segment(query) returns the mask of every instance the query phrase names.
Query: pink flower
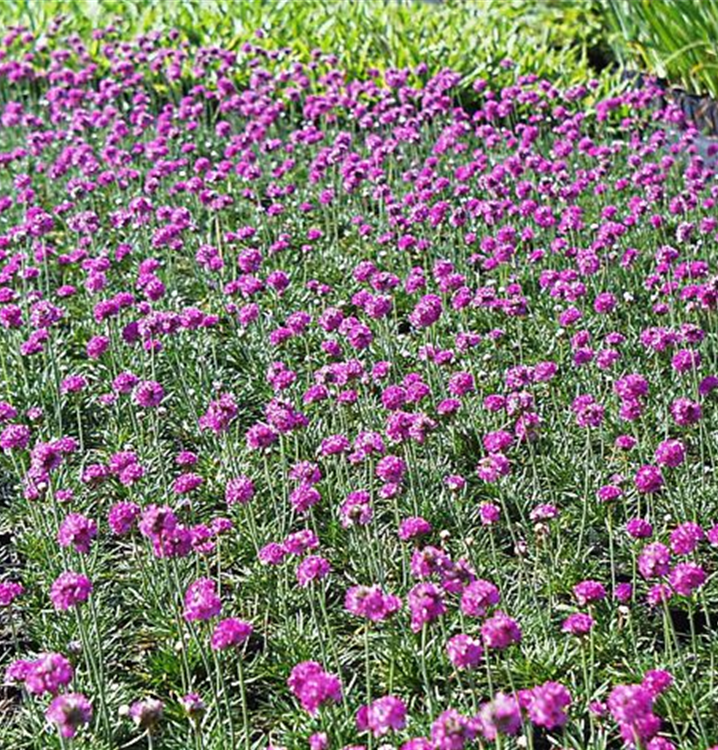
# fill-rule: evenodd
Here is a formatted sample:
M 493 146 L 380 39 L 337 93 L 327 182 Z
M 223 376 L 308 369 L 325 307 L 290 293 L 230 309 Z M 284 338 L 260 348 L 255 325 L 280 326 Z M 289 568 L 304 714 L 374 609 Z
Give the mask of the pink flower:
M 485 621 L 481 628 L 481 631 L 484 643 L 487 648 L 502 650 L 513 644 L 521 642 L 522 633 L 520 628 L 516 621 L 501 611 L 497 611 L 493 616 Z
M 479 720 L 482 734 L 487 741 L 494 742 L 499 734 L 508 735 L 515 735 L 521 727 L 521 713 L 519 703 L 515 697 L 499 692 L 491 702 L 482 705 L 479 715 Z
M 184 609 L 183 616 L 188 621 L 205 621 L 219 615 L 221 611 L 221 601 L 216 591 L 216 582 L 208 578 L 199 578 L 190 585 L 186 592 L 184 600 Z
M 483 648 L 480 641 L 465 634 L 459 634 L 449 639 L 446 644 L 446 649 L 449 659 L 454 667 L 458 669 L 475 669 L 480 663 L 483 656 Z
M 31 433 L 30 428 L 25 425 L 17 424 L 10 424 L 5 427 L 0 435 L 0 448 L 5 451 L 16 450 L 24 450 L 29 444 Z
M 80 693 L 69 693 L 55 697 L 45 712 L 46 719 L 56 725 L 63 738 L 73 738 L 81 726 L 89 724 L 92 718 L 92 707 L 88 699 Z
M 361 707 L 357 713 L 356 721 L 359 731 L 371 731 L 374 737 L 382 737 L 390 731 L 401 731 L 406 725 L 406 715 L 407 711 L 405 703 L 395 696 L 387 695 L 373 701 L 370 705 Z
M 590 615 L 582 613 L 574 613 L 566 618 L 562 624 L 562 631 L 575 636 L 584 636 L 588 634 L 594 626 L 594 620 Z
M 654 457 L 656 462 L 660 465 L 674 468 L 680 465 L 685 459 L 685 448 L 682 441 L 673 439 L 661 442 L 656 449 Z
M 670 538 L 671 548 L 674 554 L 683 555 L 689 554 L 695 550 L 699 542 L 705 538 L 705 534 L 702 528 L 698 524 L 689 521 L 677 526 L 671 534 Z
M 317 555 L 310 555 L 300 562 L 297 568 L 296 574 L 298 583 L 301 587 L 305 588 L 314 582 L 323 579 L 331 572 L 332 568 L 327 559 Z
M 153 408 L 159 406 L 164 397 L 164 390 L 161 384 L 155 381 L 142 381 L 137 384 L 134 391 L 133 398 L 136 404 L 144 408 Z
M 677 594 L 683 596 L 690 596 L 694 591 L 703 586 L 707 579 L 707 574 L 703 567 L 691 562 L 678 563 L 670 572 L 669 577 L 670 585 Z
M 427 535 L 432 532 L 432 525 L 422 517 L 410 517 L 401 522 L 399 529 L 399 538 L 403 541 L 407 541 Z
M 591 580 L 587 580 L 581 582 L 573 587 L 573 592 L 579 606 L 584 606 L 589 603 L 599 601 L 604 599 L 606 595 L 605 587 L 599 582 Z
M 37 659 L 25 663 L 24 681 L 26 689 L 33 695 L 42 695 L 46 693 L 56 695 L 73 680 L 74 672 L 73 667 L 67 658 L 58 653 L 41 654 Z
M 468 584 L 462 593 L 461 602 L 461 610 L 466 616 L 480 618 L 484 617 L 487 613 L 490 607 L 499 603 L 500 599 L 500 594 L 498 588 L 493 584 L 487 581 L 479 579 Z
M 655 542 L 648 545 L 643 549 L 638 558 L 638 567 L 642 576 L 647 579 L 655 578 L 664 576 L 668 574 L 671 555 L 670 551 L 666 546 L 659 542 Z
M 173 485 L 173 491 L 179 495 L 187 494 L 193 491 L 199 487 L 204 483 L 203 477 L 193 472 L 189 472 L 182 474 L 175 479 Z
M 342 692 L 340 680 L 334 675 L 325 672 L 319 663 L 312 661 L 299 663 L 293 668 L 287 683 L 291 691 L 300 702 L 303 709 L 307 711 L 310 715 L 315 716 L 322 705 L 330 701 L 339 703 L 342 699 Z
M 347 590 L 345 598 L 345 609 L 356 616 L 365 618 L 373 622 L 379 622 L 387 619 L 396 613 L 401 608 L 402 603 L 400 598 L 391 594 L 386 594 L 377 586 L 354 586 Z
M 214 629 L 211 640 L 211 645 L 214 650 L 222 650 L 233 647 L 238 647 L 244 644 L 249 638 L 253 631 L 253 627 L 250 623 L 234 618 L 227 618 L 217 622 Z
M 672 403 L 670 409 L 671 414 L 675 422 L 680 426 L 689 426 L 698 422 L 702 416 L 702 408 L 700 404 L 687 398 L 679 398 Z
M 225 488 L 225 501 L 230 506 L 236 504 L 244 505 L 250 501 L 254 496 L 255 492 L 255 486 L 251 479 L 245 475 L 241 475 L 228 481 Z
M 321 495 L 317 489 L 311 484 L 302 483 L 290 493 L 289 500 L 293 508 L 299 513 L 307 513 L 309 509 L 321 501 Z
M 50 598 L 56 610 L 65 611 L 82 603 L 86 602 L 93 589 L 92 583 L 86 576 L 72 571 L 67 571 L 63 573 L 53 582 L 50 593 Z
M 508 460 L 502 453 L 494 453 L 482 458 L 476 468 L 479 478 L 486 482 L 492 483 L 497 482 L 500 477 L 505 476 L 510 473 L 510 465 Z
M 13 601 L 24 593 L 24 588 L 21 583 L 8 581 L 6 582 L 0 582 L 0 607 L 6 607 L 13 603 Z
M 490 526 L 498 522 L 500 518 L 500 508 L 492 503 L 486 502 L 479 505 L 479 513 L 482 525 L 486 526 Z
M 206 413 L 199 418 L 199 425 L 201 430 L 210 430 L 218 434 L 226 432 L 238 413 L 238 408 L 232 394 L 223 393 L 218 400 L 210 402 Z
M 572 701 L 569 692 L 562 684 L 554 682 L 547 682 L 542 685 L 533 688 L 530 692 L 527 709 L 531 721 L 536 725 L 550 730 L 564 726 L 569 718 L 565 711 Z
M 79 553 L 86 554 L 89 552 L 91 541 L 97 536 L 97 526 L 95 522 L 81 514 L 77 513 L 70 513 L 65 518 L 61 524 L 58 533 L 58 540 L 61 546 L 65 548 L 72 546 Z
M 270 542 L 259 550 L 258 557 L 261 563 L 265 565 L 276 565 L 281 564 L 287 555 L 287 551 L 284 545 L 274 542 Z
M 413 587 L 408 594 L 407 600 L 411 615 L 411 628 L 413 632 L 419 632 L 424 626 L 438 619 L 447 611 L 441 593 L 435 585 L 430 583 L 420 583 Z
M 641 685 L 621 685 L 613 689 L 608 698 L 607 704 L 612 717 L 617 722 L 624 741 L 632 747 L 638 742 L 646 743 L 659 731 L 661 722 L 659 718 L 653 714 L 653 696 L 651 692 Z
M 635 478 L 635 484 L 638 491 L 644 494 L 648 494 L 658 492 L 664 485 L 664 480 L 659 468 L 651 465 L 644 465 L 637 472 Z
M 431 739 L 436 750 L 461 750 L 476 737 L 477 729 L 476 723 L 452 709 L 447 709 L 433 723 L 431 729 Z
M 441 316 L 443 307 L 441 298 L 436 295 L 428 294 L 423 297 L 416 305 L 409 317 L 410 322 L 417 328 L 427 328 L 434 324 Z
M 141 509 L 135 502 L 118 502 L 111 507 L 108 516 L 108 524 L 115 535 L 120 536 L 129 533 L 140 515 Z
M 629 535 L 636 539 L 643 538 L 650 538 L 653 533 L 652 525 L 644 519 L 634 518 L 628 521 L 626 525 L 626 530 Z

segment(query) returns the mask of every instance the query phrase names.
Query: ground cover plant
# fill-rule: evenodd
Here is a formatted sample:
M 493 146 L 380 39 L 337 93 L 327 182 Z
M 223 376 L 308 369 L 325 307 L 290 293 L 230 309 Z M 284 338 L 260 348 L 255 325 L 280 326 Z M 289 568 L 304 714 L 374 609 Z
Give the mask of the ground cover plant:
M 237 52 L 243 44 L 253 41 L 257 29 L 264 31 L 263 46 L 270 51 L 290 48 L 301 62 L 310 62 L 312 50 L 318 49 L 335 54 L 351 78 L 367 78 L 371 71 L 427 65 L 432 72 L 448 66 L 463 75 L 456 95 L 472 98 L 472 82 L 481 77 L 512 81 L 498 63 L 509 56 L 521 70 L 549 77 L 564 87 L 583 82 L 613 62 L 604 9 L 592 0 L 484 0 L 480 2 L 407 0 L 401 2 L 338 0 L 328 3 L 323 0 L 189 0 L 174 3 L 163 0 L 48 0 L 20 3 L 13 0 L 0 0 L 0 16 L 6 24 L 23 24 L 33 31 L 45 31 L 58 15 L 65 33 L 76 33 L 88 40 L 87 49 L 93 60 L 98 47 L 90 39 L 92 30 L 117 23 L 124 36 L 171 30 L 194 45 L 218 45 Z M 101 66 L 105 60 L 100 54 L 95 61 Z
M 24 29 L 6 34 L 0 66 L 0 317 L 2 494 L 2 747 L 307 748 L 619 748 L 708 750 L 718 742 L 715 683 L 718 516 L 716 468 L 716 167 L 695 145 L 697 135 L 651 86 L 606 97 L 595 81 L 562 89 L 501 62 L 508 85 L 474 78 L 472 107 L 460 107 L 461 75 L 418 65 L 355 79 L 325 50 L 304 63 L 255 39 L 236 50 L 192 46 L 171 32 L 126 40 L 109 30 L 42 43 Z

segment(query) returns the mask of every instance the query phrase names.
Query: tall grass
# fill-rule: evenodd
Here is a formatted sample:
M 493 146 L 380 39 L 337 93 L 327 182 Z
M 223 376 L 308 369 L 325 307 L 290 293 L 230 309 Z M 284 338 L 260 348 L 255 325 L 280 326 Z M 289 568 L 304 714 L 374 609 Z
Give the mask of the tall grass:
M 608 16 L 614 32 L 612 39 L 613 46 L 624 61 L 631 61 L 637 58 L 649 70 L 696 93 L 718 95 L 718 0 L 607 0 Z

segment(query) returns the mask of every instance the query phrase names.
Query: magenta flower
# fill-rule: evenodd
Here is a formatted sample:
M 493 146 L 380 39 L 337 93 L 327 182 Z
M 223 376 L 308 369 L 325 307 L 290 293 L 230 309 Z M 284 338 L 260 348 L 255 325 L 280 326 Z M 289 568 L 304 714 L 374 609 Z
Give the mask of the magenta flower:
M 214 629 L 211 640 L 211 645 L 214 650 L 222 650 L 243 645 L 249 638 L 253 631 L 253 627 L 250 623 L 234 618 L 227 618 L 217 622 Z
M 678 563 L 670 572 L 669 577 L 670 585 L 677 594 L 683 596 L 689 596 L 699 588 L 703 586 L 707 579 L 707 575 L 705 570 L 702 566 L 689 562 Z
M 479 505 L 479 513 L 482 525 L 489 526 L 496 524 L 500 520 L 501 512 L 499 507 L 492 503 L 486 502 Z
M 228 430 L 231 423 L 237 416 L 238 410 L 234 397 L 228 393 L 223 393 L 218 400 L 210 402 L 207 411 L 199 419 L 199 425 L 202 430 L 210 430 L 218 434 L 224 433 Z
M 67 658 L 58 653 L 41 654 L 37 659 L 25 663 L 23 679 L 28 692 L 34 695 L 42 695 L 46 693 L 55 696 L 72 681 L 74 674 L 73 667 Z
M 416 305 L 409 317 L 410 322 L 417 328 L 427 328 L 434 324 L 441 316 L 443 307 L 441 298 L 436 295 L 430 294 L 424 296 Z
M 205 621 L 219 615 L 221 611 L 221 601 L 217 593 L 217 586 L 214 580 L 206 578 L 199 578 L 188 587 L 185 595 L 183 616 L 188 621 Z
M 92 716 L 92 706 L 88 699 L 80 693 L 69 693 L 55 697 L 45 712 L 46 718 L 57 726 L 62 737 L 71 738 L 75 736 L 79 728 L 90 723 Z
M 484 643 L 487 648 L 499 650 L 503 650 L 513 644 L 521 642 L 522 637 L 522 633 L 520 628 L 516 621 L 501 611 L 497 611 L 493 616 L 485 621 L 481 627 L 481 631 Z
M 175 494 L 181 495 L 190 493 L 201 486 L 204 482 L 204 478 L 199 475 L 192 472 L 187 472 L 179 476 L 174 480 L 172 489 Z
M 365 618 L 373 622 L 380 622 L 387 619 L 396 613 L 401 608 L 402 603 L 400 598 L 391 594 L 386 594 L 377 586 L 354 586 L 347 590 L 345 597 L 345 609 L 356 616 Z
M 263 565 L 278 565 L 283 562 L 287 554 L 287 550 L 284 545 L 275 542 L 271 542 L 259 549 L 258 558 Z
M 72 546 L 78 552 L 84 554 L 89 553 L 91 541 L 97 536 L 97 526 L 95 522 L 81 514 L 77 513 L 70 513 L 65 517 L 60 526 L 58 533 L 58 541 L 62 547 L 66 548 Z
M 606 595 L 606 588 L 599 582 L 591 580 L 587 580 L 576 584 L 573 588 L 573 592 L 577 602 L 581 606 L 605 599 Z
M 399 528 L 399 538 L 403 541 L 408 541 L 428 535 L 432 532 L 432 525 L 425 519 L 421 517 L 409 517 L 402 521 Z
M 291 691 L 300 702 L 303 709 L 313 716 L 317 714 L 320 707 L 327 702 L 340 702 L 342 698 L 342 690 L 340 681 L 336 676 L 325 672 L 319 663 L 312 661 L 299 663 L 293 668 L 287 683 Z
M 637 472 L 635 478 L 635 484 L 638 491 L 644 494 L 649 494 L 657 492 L 663 488 L 664 484 L 664 480 L 659 468 L 651 465 L 644 465 Z
M 481 708 L 478 718 L 482 735 L 489 742 L 494 742 L 499 734 L 510 736 L 516 734 L 521 726 L 521 712 L 519 704 L 515 697 L 498 692 L 492 701 L 484 704 Z
M 5 426 L 0 434 L 0 448 L 5 451 L 18 450 L 24 450 L 28 445 L 30 440 L 31 432 L 29 426 L 18 424 L 10 424 Z
M 143 408 L 153 408 L 159 406 L 164 397 L 164 390 L 161 384 L 155 381 L 141 381 L 136 386 L 133 394 L 133 398 L 136 404 Z
M 483 648 L 480 641 L 465 634 L 459 634 L 449 639 L 446 644 L 446 649 L 448 657 L 452 664 L 455 668 L 465 670 L 477 668 L 481 662 L 483 655 Z
M 140 515 L 141 511 L 140 506 L 133 502 L 118 502 L 111 507 L 108 516 L 108 524 L 114 535 L 121 536 L 126 534 L 131 531 Z
M 685 459 L 685 448 L 682 441 L 673 439 L 661 442 L 656 449 L 654 456 L 656 463 L 662 466 L 666 466 L 672 468 L 679 466 Z
M 650 670 L 645 673 L 642 686 L 648 690 L 654 698 L 666 691 L 673 683 L 674 679 L 671 673 L 665 670 Z
M 433 583 L 419 583 L 409 591 L 407 601 L 411 615 L 411 628 L 414 633 L 418 632 L 426 625 L 438 619 L 447 611 L 442 595 L 438 588 Z
M 432 747 L 438 750 L 460 750 L 470 743 L 475 737 L 478 729 L 476 723 L 453 709 L 447 709 L 432 724 L 431 731 Z
M 638 558 L 638 568 L 642 576 L 647 579 L 650 579 L 664 576 L 668 574 L 671 555 L 670 551 L 666 546 L 659 542 L 654 542 L 646 546 L 641 552 Z
M 479 478 L 486 482 L 493 483 L 497 482 L 500 477 L 505 476 L 510 473 L 510 465 L 508 459 L 502 454 L 497 452 L 489 455 L 480 460 L 476 468 Z
M 53 583 L 50 592 L 50 598 L 55 608 L 60 611 L 65 611 L 82 603 L 86 602 L 93 589 L 91 581 L 84 575 L 71 571 L 66 571 L 59 576 Z
M 228 505 L 238 504 L 243 505 L 247 503 L 254 497 L 255 491 L 255 485 L 249 477 L 242 475 L 228 481 L 225 487 L 225 500 Z
M 362 526 L 368 524 L 371 520 L 373 516 L 373 511 L 370 501 L 370 494 L 365 491 L 355 491 L 350 493 L 340 507 L 341 523 L 344 528 L 348 528 L 354 526 Z
M 490 607 L 499 603 L 501 597 L 498 588 L 493 584 L 487 581 L 481 579 L 470 582 L 464 590 L 461 597 L 461 610 L 466 616 L 480 618 L 484 617 L 487 613 Z
M 370 731 L 374 737 L 381 737 L 392 731 L 401 731 L 406 725 L 407 708 L 404 702 L 395 696 L 388 695 L 377 699 L 367 706 L 362 706 L 357 713 L 356 722 L 359 731 Z
M 22 584 L 17 582 L 6 581 L 8 582 L 0 582 L 0 607 L 6 607 L 10 605 L 20 596 L 24 593 L 24 588 Z
M 670 538 L 671 549 L 674 554 L 681 555 L 687 555 L 693 552 L 697 547 L 700 541 L 704 539 L 706 535 L 700 525 L 690 521 L 679 525 L 672 532 Z
M 653 696 L 651 692 L 641 685 L 621 685 L 613 689 L 608 698 L 607 704 L 612 717 L 617 722 L 623 740 L 629 745 L 634 745 L 638 742 L 645 743 L 652 739 L 659 730 L 661 723 L 659 718 L 653 714 Z
M 626 525 L 626 530 L 630 536 L 637 539 L 642 538 L 650 538 L 653 534 L 653 529 L 651 524 L 644 519 L 634 518 L 628 521 Z
M 594 620 L 590 615 L 583 613 L 574 613 L 566 618 L 562 624 L 562 631 L 572 635 L 581 637 L 589 634 L 594 625 Z
M 702 408 L 700 404 L 687 398 L 678 398 L 671 404 L 670 411 L 672 416 L 677 425 L 682 426 L 690 426 L 700 421 L 702 414 Z
M 318 581 L 328 576 L 332 569 L 328 560 L 318 555 L 309 555 L 298 564 L 296 572 L 297 581 L 301 587 L 306 588 L 314 582 Z
M 571 697 L 567 689 L 562 684 L 554 682 L 547 682 L 542 685 L 532 688 L 527 708 L 530 720 L 536 725 L 550 730 L 564 726 L 568 719 L 566 712 L 572 701 Z

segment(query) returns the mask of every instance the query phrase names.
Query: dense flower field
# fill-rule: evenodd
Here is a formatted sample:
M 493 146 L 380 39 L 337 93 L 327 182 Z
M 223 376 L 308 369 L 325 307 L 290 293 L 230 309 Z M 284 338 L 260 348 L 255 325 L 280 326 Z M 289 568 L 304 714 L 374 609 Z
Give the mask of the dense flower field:
M 3 551 L 0 590 L 4 680 L 0 745 L 4 748 L 388 748 L 450 750 L 467 747 L 706 750 L 717 742 L 718 478 L 715 473 L 718 380 L 715 169 L 652 87 L 601 100 L 591 82 L 564 92 L 525 75 L 498 92 L 485 80 L 474 84 L 480 106 L 469 112 L 454 105 L 459 76 L 422 67 L 351 81 L 327 53 L 304 65 L 250 43 L 235 53 L 151 35 L 126 43 L 103 33 L 44 48 L 19 30 L 4 38 L 0 63 L 0 322 Z

